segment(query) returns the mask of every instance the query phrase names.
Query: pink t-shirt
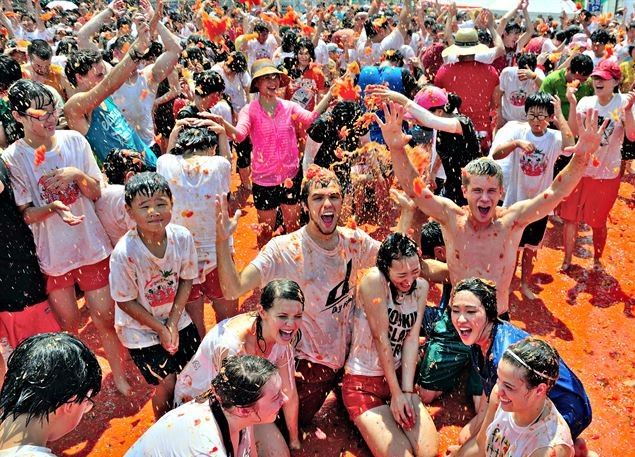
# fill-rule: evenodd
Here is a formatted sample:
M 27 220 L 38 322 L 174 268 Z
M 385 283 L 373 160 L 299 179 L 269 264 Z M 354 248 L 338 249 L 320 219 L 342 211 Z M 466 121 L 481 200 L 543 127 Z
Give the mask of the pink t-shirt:
M 279 99 L 273 117 L 270 117 L 262 107 L 258 99 L 251 102 L 240 111 L 236 128 L 239 131 L 235 141 L 242 142 L 248 135 L 253 145 L 252 156 L 252 181 L 261 186 L 276 186 L 283 183 L 285 179 L 295 177 L 299 169 L 299 152 L 296 133 L 296 127 L 300 130 L 306 130 L 317 117 L 319 113 L 307 111 L 294 102 Z
M 359 275 L 361 271 L 374 265 L 379 243 L 359 229 L 338 228 L 339 243 L 335 249 L 328 251 L 318 246 L 304 228 L 290 234 L 273 238 L 251 263 L 261 274 L 262 287 L 274 279 L 289 279 L 298 282 L 305 295 L 305 307 L 302 319 L 302 337 L 296 349 L 297 357 L 335 369 L 341 368 L 345 362 L 350 335 L 350 315 L 354 305 L 354 293 Z

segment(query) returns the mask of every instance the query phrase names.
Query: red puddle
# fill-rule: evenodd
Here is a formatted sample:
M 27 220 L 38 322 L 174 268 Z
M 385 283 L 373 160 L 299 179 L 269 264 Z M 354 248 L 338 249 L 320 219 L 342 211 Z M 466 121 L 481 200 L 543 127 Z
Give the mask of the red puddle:
M 549 226 L 544 247 L 539 253 L 534 278 L 541 289 L 535 302 L 522 301 L 517 290 L 511 301 L 511 311 L 516 323 L 530 332 L 551 342 L 584 383 L 592 402 L 594 414 L 593 422 L 582 436 L 587 439 L 588 447 L 603 456 L 635 456 L 635 353 L 632 349 L 635 332 L 635 308 L 635 232 L 631 229 L 635 204 L 635 176 L 629 176 L 622 183 L 619 198 L 610 216 L 607 248 L 604 255 L 606 273 L 590 272 L 592 252 L 590 232 L 580 233 L 578 257 L 574 257 L 575 268 L 567 275 L 556 273 L 562 259 L 561 226 Z M 52 445 L 53 451 L 59 455 L 100 457 L 121 456 L 153 422 L 150 401 L 151 390 L 140 378 L 136 368 L 129 360 L 125 366 L 135 394 L 127 399 L 117 394 L 104 358 L 100 357 L 105 375 L 102 391 L 96 399 L 96 407 L 87 415 L 75 431 Z M 293 456 L 324 456 L 371 457 L 360 437 L 335 399 L 331 396 L 316 418 L 314 427 L 306 431 L 302 450 Z M 441 435 L 441 456 L 456 439 L 461 426 L 471 417 L 472 412 L 461 394 L 454 393 L 434 403 L 430 409 Z M 246 216 L 241 219 L 236 245 L 238 266 L 246 264 L 256 253 L 255 233 L 247 227 L 256 221 L 255 211 L 250 203 L 244 209 Z M 94 349 L 98 347 L 93 326 L 89 323 L 81 333 Z M 206 320 L 209 328 L 215 321 L 210 307 Z M 326 434 L 326 439 L 318 439 L 315 426 Z M 248 298 L 242 302 L 248 307 L 256 300 Z M 97 349 L 98 355 L 103 356 L 103 350 Z M 514 287 L 519 285 L 516 277 Z

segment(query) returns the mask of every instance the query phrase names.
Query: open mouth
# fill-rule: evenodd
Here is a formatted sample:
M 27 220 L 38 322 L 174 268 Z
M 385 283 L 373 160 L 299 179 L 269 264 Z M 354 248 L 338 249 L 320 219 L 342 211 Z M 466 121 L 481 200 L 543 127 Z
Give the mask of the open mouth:
M 331 225 L 333 223 L 334 219 L 334 214 L 332 213 L 326 213 L 321 216 L 321 220 L 327 225 Z
M 459 335 L 461 339 L 465 340 L 469 339 L 470 336 L 472 332 L 472 329 L 468 327 L 458 328 Z
M 290 342 L 292 340 L 294 333 L 293 331 L 279 330 L 279 333 L 282 340 L 286 342 Z
M 486 216 L 489 214 L 490 210 L 491 207 L 477 206 L 478 210 L 481 216 L 485 217 Z

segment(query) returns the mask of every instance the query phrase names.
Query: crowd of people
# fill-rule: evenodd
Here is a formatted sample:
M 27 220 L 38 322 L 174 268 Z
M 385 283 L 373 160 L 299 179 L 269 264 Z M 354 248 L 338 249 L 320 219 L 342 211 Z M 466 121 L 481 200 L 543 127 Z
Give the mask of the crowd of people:
M 499 18 L 484 7 L 464 10 L 429 2 L 394 4 L 338 2 L 298 11 L 273 2 L 199 0 L 168 5 L 147 0 L 84 3 L 4 0 L 0 14 L 0 339 L 0 456 L 52 456 L 47 444 L 73 431 L 101 388 L 101 370 L 94 355 L 80 339 L 81 304 L 87 308 L 121 396 L 133 394 L 123 362 L 130 358 L 150 387 L 155 422 L 128 451 L 127 456 L 289 456 L 302 447 L 302 432 L 334 391 L 374 457 L 437 456 L 440 438 L 427 406 L 438 397 L 461 388 L 473 403 L 475 413 L 448 453 L 455 456 L 593 456 L 580 435 L 592 421 L 591 405 L 582 382 L 550 345 L 509 322 L 512 281 L 520 262 L 520 292 L 528 304 L 537 297 L 531 274 L 549 222 L 563 225 L 562 275 L 572 268 L 578 229 L 584 224 L 593 230 L 593 268 L 601 271 L 608 217 L 635 150 L 635 23 L 628 11 L 599 15 L 583 9 L 556 17 L 529 14 L 529 0 L 521 0 Z M 259 252 L 241 271 L 236 267 L 235 233 L 255 230 Z M 360 225 L 393 226 L 397 227 L 384 239 L 373 239 Z M 248 227 L 241 223 L 241 208 L 255 206 L 258 224 Z M 256 290 L 256 309 L 240 309 L 239 299 Z M 443 289 L 440 303 L 432 303 L 427 294 L 438 285 Z M 217 325 L 206 327 L 205 307 L 213 308 Z

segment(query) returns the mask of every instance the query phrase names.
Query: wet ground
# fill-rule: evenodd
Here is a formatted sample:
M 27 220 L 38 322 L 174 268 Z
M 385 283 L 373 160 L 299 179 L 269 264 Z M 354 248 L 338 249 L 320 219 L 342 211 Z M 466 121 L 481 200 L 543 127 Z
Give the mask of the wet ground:
M 610 214 L 607 246 L 604 256 L 605 271 L 592 271 L 592 244 L 590 231 L 580 232 L 574 265 L 567 275 L 556 272 L 562 260 L 562 239 L 561 226 L 550 224 L 543 249 L 539 253 L 534 276 L 538 299 L 533 301 L 522 300 L 518 290 L 518 277 L 514 281 L 515 291 L 511 300 L 511 312 L 514 322 L 530 332 L 551 342 L 584 383 L 592 403 L 594 415 L 592 425 L 581 435 L 587 440 L 589 448 L 606 457 L 635 457 L 635 352 L 632 347 L 635 336 L 635 232 L 632 228 L 635 203 L 635 176 L 624 178 L 618 201 Z M 84 312 L 86 323 L 81 334 L 98 353 L 105 375 L 102 391 L 96 399 L 96 407 L 87 415 L 77 429 L 52 446 L 56 454 L 67 456 L 121 456 L 152 423 L 151 389 L 145 385 L 132 362 L 125 363 L 135 394 L 126 399 L 117 393 L 88 316 Z M 314 427 L 304 431 L 303 450 L 293 456 L 333 456 L 366 457 L 370 454 L 335 398 L 330 397 L 316 418 Z M 441 435 L 441 456 L 449 444 L 454 444 L 461 426 L 470 419 L 472 412 L 462 395 L 456 392 L 433 403 L 430 408 Z M 256 254 L 255 233 L 249 228 L 256 220 L 255 210 L 249 202 L 244 209 L 247 214 L 241 220 L 236 241 L 237 263 L 242 267 Z M 215 320 L 210 307 L 206 320 L 209 328 Z M 243 301 L 248 308 L 256 298 L 247 296 Z M 374 235 L 380 238 L 384 230 L 377 230 Z M 439 295 L 433 292 L 430 298 L 433 302 Z

